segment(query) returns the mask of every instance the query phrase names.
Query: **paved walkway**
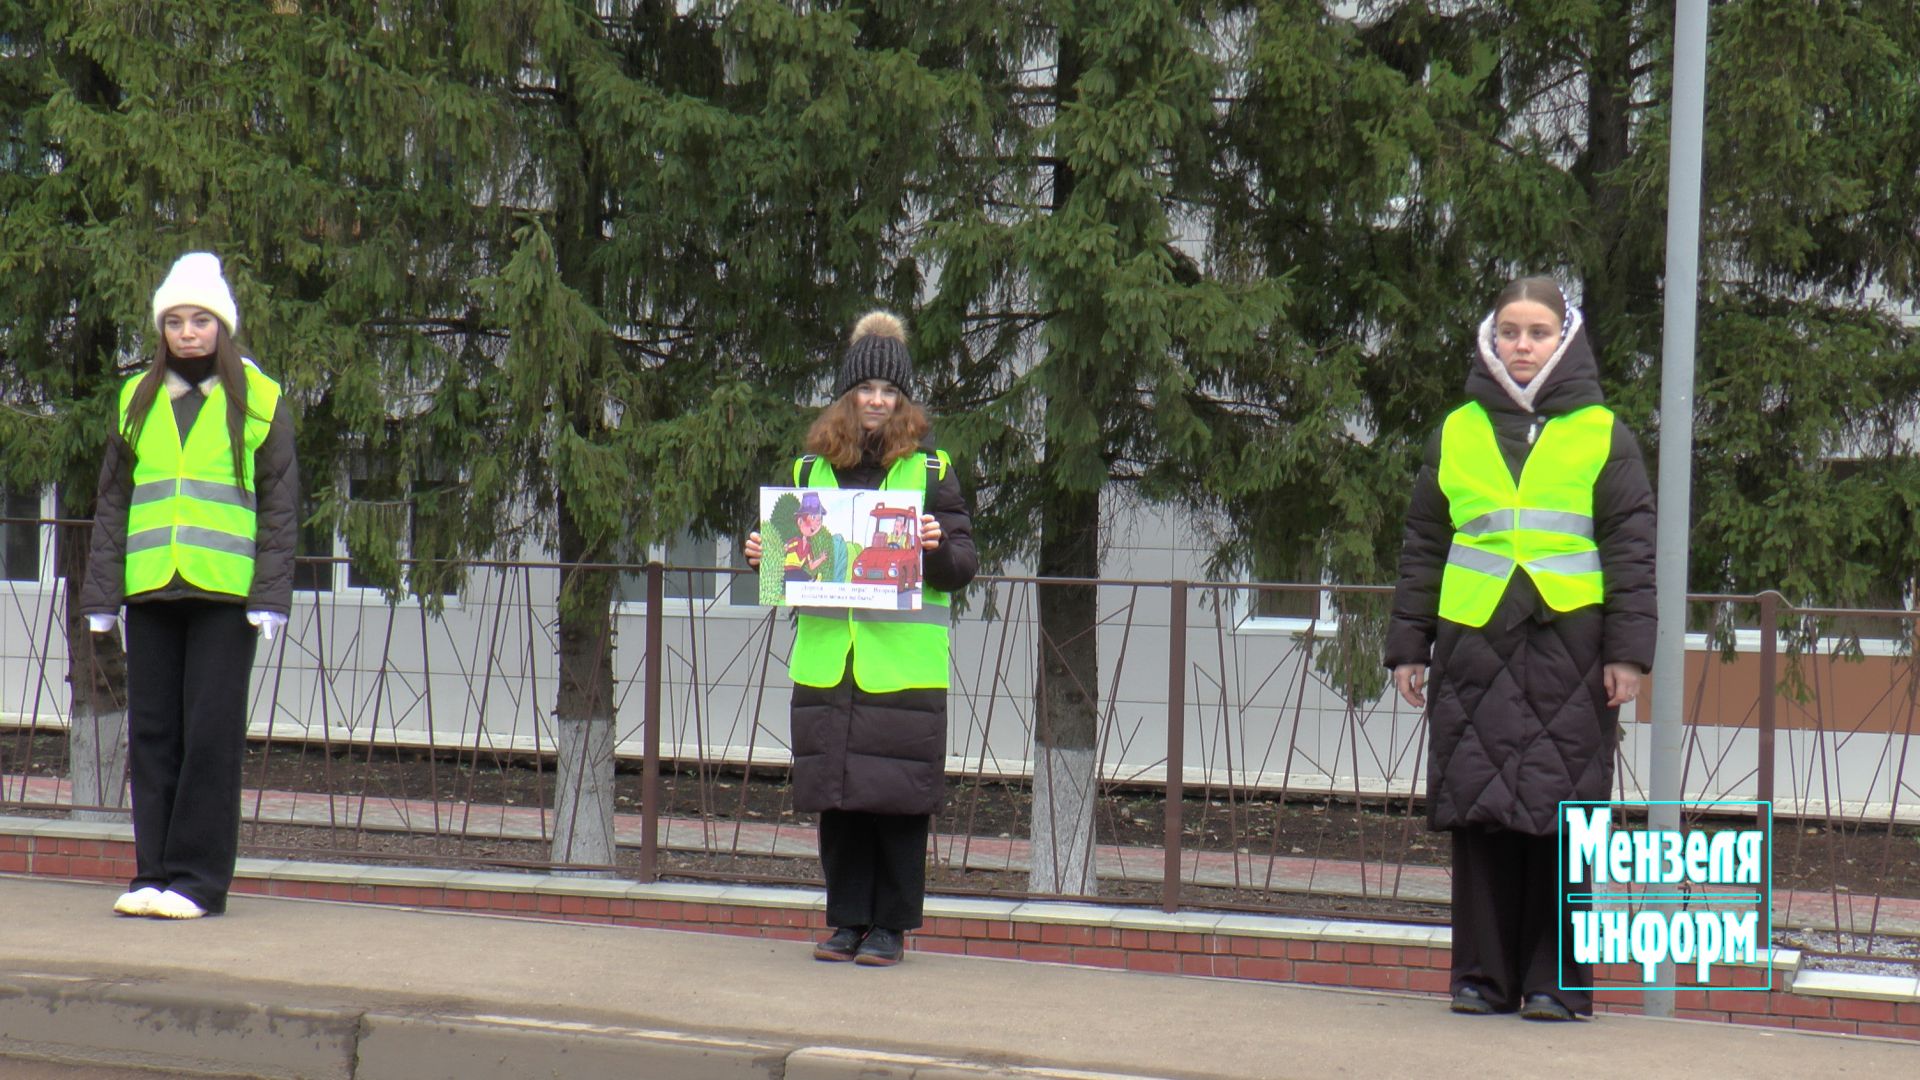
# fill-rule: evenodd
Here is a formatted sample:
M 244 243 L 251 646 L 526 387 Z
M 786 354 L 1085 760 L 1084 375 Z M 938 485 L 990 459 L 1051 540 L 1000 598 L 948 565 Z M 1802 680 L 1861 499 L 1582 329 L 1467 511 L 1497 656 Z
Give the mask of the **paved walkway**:
M 438 832 L 507 840 L 546 840 L 552 830 L 552 814 L 537 807 L 250 789 L 243 792 L 244 819 L 265 824 L 322 825 L 368 830 Z M 1440 867 L 1209 851 L 1186 851 L 1182 860 L 1183 881 L 1190 885 L 1403 900 L 1439 904 L 1450 903 L 1450 871 Z M 1774 895 L 1774 925 L 1785 928 L 1920 935 L 1920 899 L 1778 889 Z M 659 841 L 670 850 L 816 859 L 817 832 L 810 824 L 665 817 Z M 950 866 L 973 870 L 1026 871 L 1032 847 L 1026 840 L 938 833 L 933 839 L 935 858 Z M 1095 852 L 1100 876 L 1110 880 L 1160 881 L 1165 867 L 1162 849 L 1101 843 Z M 72 803 L 67 780 L 13 775 L 2 777 L 7 798 L 58 806 Z M 615 813 L 616 842 L 637 847 L 645 834 L 640 814 Z
M 1451 1016 L 1433 999 L 914 953 L 894 970 L 814 963 L 801 943 L 239 896 L 227 916 L 182 923 L 112 917 L 114 888 L 0 876 L 0 909 L 9 913 L 0 942 L 0 1055 L 41 1054 L 172 1068 L 219 1067 L 252 1075 L 381 1080 L 647 1076 L 763 1080 L 1155 1077 L 1284 1080 L 1324 1077 L 1676 1077 L 1910 1076 L 1920 1069 L 1920 1048 L 1909 1043 L 1620 1016 L 1570 1026 Z

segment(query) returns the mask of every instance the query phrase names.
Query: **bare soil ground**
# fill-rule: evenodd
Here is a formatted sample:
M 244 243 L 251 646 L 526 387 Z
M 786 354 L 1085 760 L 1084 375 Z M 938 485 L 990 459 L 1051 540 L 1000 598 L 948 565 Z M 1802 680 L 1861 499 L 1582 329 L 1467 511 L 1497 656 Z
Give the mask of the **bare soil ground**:
M 1449 864 L 1447 838 L 1427 830 L 1423 807 L 1410 801 L 1328 797 L 1284 798 L 1268 793 L 1189 789 L 1182 803 L 1182 844 L 1196 850 L 1439 866 Z M 480 803 L 551 804 L 554 781 L 551 763 L 517 757 L 355 750 L 329 752 L 313 746 L 251 746 L 246 781 L 250 786 L 424 799 L 453 799 Z M 1782 818 L 1775 827 L 1774 888 L 1824 891 L 1837 885 L 1857 894 L 1920 897 L 1920 828 L 1856 822 Z M 811 816 L 794 812 L 785 770 L 663 765 L 660 788 L 662 814 L 764 822 L 807 822 Z M 946 808 L 935 826 L 944 833 L 1024 839 L 1031 818 L 1031 793 L 1025 786 L 964 776 L 949 776 Z M 1097 812 L 1099 837 L 1106 843 L 1157 848 L 1165 843 L 1165 799 L 1160 790 L 1112 786 L 1104 790 Z M 615 778 L 617 809 L 638 813 L 642 797 L 638 764 L 623 763 Z

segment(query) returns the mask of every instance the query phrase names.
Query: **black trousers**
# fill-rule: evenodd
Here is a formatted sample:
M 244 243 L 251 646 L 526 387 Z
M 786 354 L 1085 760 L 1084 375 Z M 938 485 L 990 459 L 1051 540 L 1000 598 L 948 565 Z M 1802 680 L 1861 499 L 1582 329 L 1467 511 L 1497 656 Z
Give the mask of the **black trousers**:
M 137 871 L 130 888 L 152 887 L 181 893 L 211 912 L 224 911 L 236 861 L 249 680 L 257 638 L 241 605 L 201 600 L 171 600 L 129 604 L 126 609 L 130 770 Z
M 819 831 L 819 849 L 827 886 L 827 922 L 834 927 L 877 926 L 904 932 L 922 926 L 930 815 L 905 815 L 837 810 L 821 811 Z
M 1498 1011 L 1516 1011 L 1528 994 L 1547 993 L 1578 1015 L 1592 1015 L 1590 992 L 1559 988 L 1593 986 L 1591 966 L 1572 963 L 1571 914 L 1591 905 L 1562 905 L 1559 899 L 1557 837 L 1467 828 L 1452 831 L 1452 989 L 1473 984 Z

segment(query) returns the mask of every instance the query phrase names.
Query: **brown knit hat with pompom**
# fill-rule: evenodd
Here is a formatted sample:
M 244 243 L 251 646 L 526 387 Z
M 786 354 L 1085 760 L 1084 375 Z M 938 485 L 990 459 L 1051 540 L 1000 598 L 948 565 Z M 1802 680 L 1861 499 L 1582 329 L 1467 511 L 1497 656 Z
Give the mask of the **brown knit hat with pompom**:
M 908 352 L 904 326 L 898 317 L 883 311 L 873 311 L 863 316 L 856 324 L 835 385 L 834 395 L 836 399 L 867 380 L 882 379 L 892 384 L 911 399 L 912 362 Z

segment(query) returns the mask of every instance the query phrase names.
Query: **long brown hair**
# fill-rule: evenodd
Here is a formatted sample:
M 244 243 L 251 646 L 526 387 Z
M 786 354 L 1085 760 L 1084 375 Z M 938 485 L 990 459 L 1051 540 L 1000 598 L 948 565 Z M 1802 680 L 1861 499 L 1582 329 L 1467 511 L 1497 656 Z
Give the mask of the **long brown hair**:
M 859 464 L 868 445 L 873 446 L 883 467 L 891 466 L 897 460 L 917 451 L 931 427 L 931 421 L 923 408 L 904 395 L 884 424 L 870 435 L 862 427 L 854 390 L 850 390 L 824 409 L 811 425 L 804 442 L 806 452 L 818 455 L 836 468 L 849 468 Z
M 232 455 L 232 467 L 236 484 L 245 482 L 245 423 L 248 418 L 263 419 L 249 410 L 244 362 L 224 323 L 217 319 L 213 367 L 226 394 L 227 406 L 227 424 Z M 162 332 L 153 360 L 135 390 L 121 435 L 130 450 L 136 453 L 143 426 L 164 384 L 165 374 L 172 356 Z M 183 442 L 187 433 L 180 432 Z

